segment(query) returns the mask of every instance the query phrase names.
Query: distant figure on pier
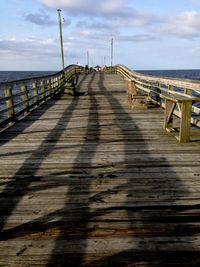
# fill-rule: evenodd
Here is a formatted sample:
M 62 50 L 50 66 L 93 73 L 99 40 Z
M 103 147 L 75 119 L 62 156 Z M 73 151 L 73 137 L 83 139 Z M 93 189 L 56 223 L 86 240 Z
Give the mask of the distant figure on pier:
M 98 65 L 94 67 L 94 70 L 97 72 L 101 72 L 101 67 Z
M 89 73 L 89 69 L 88 65 L 85 65 L 85 73 L 88 74 Z

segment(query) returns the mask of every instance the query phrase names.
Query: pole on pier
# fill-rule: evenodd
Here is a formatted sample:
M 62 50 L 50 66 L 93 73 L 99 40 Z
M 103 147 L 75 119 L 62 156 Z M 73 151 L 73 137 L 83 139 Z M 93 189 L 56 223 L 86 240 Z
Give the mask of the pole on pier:
M 111 40 L 111 68 L 113 65 L 113 37 Z
M 87 51 L 87 62 L 88 68 L 90 64 L 89 59 L 89 51 Z
M 62 20 L 61 13 L 61 9 L 59 9 L 57 10 L 58 14 L 59 23 L 60 39 L 61 55 L 62 63 L 62 65 L 63 73 L 65 68 L 64 61 L 64 53 L 63 44 L 62 29 Z

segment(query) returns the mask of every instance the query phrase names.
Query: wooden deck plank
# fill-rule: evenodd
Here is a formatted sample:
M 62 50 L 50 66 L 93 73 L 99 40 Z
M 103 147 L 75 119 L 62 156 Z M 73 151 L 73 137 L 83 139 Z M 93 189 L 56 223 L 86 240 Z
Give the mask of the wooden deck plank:
M 162 129 L 163 121 L 163 110 L 159 108 L 144 110 L 132 110 L 128 108 L 123 80 L 116 75 L 104 74 L 92 74 L 79 77 L 79 90 L 84 94 L 74 98 L 64 95 L 51 100 L 36 110 L 29 116 L 0 134 L 0 230 L 0 266 L 26 267 L 31 266 L 111 266 L 119 267 L 126 266 L 151 267 L 162 266 L 200 266 L 200 260 L 200 167 L 199 163 L 200 133 L 197 129 L 192 129 L 192 135 L 195 141 L 185 144 L 178 144 L 172 135 L 168 134 Z

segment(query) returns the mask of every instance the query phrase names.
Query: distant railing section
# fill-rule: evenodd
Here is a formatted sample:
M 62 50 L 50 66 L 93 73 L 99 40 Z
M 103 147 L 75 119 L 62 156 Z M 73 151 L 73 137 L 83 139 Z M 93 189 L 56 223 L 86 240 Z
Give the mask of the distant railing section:
M 23 116 L 27 114 L 37 107 L 42 104 L 55 95 L 60 93 L 64 91 L 64 86 L 67 81 L 70 80 L 73 75 L 81 71 L 81 67 L 74 65 L 70 65 L 63 71 L 58 72 L 52 75 L 45 76 L 13 81 L 9 82 L 4 82 L 0 83 L 0 126 L 1 128 L 13 123 Z
M 195 96 L 200 97 L 200 81 L 189 80 L 185 79 L 172 78 L 153 76 L 141 74 L 133 71 L 122 65 L 116 65 L 111 72 L 112 72 L 122 75 L 124 79 L 127 79 L 133 81 L 136 87 L 136 89 L 144 92 L 148 95 L 152 102 L 165 107 L 165 101 L 163 101 L 165 94 L 172 94 L 175 92 L 183 96 Z M 200 110 L 199 103 L 195 103 L 192 107 L 192 112 L 191 123 L 200 127 Z M 175 113 L 176 115 L 176 110 Z

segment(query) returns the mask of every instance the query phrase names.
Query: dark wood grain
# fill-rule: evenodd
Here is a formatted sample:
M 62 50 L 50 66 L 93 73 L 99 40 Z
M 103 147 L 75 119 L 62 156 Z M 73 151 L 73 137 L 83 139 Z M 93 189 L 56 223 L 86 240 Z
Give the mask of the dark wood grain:
M 24 119 L 0 134 L 0 229 L 0 266 L 24 267 L 33 266 L 67 266 L 130 267 L 200 266 L 200 153 L 200 132 L 196 129 L 192 129 L 193 142 L 185 144 L 178 144 L 171 134 L 167 135 L 162 128 L 163 120 L 163 111 L 160 107 L 144 110 L 133 110 L 128 108 L 123 80 L 116 75 L 95 73 L 80 76 L 78 86 L 79 96 L 72 97 L 65 95 L 50 100 Z

